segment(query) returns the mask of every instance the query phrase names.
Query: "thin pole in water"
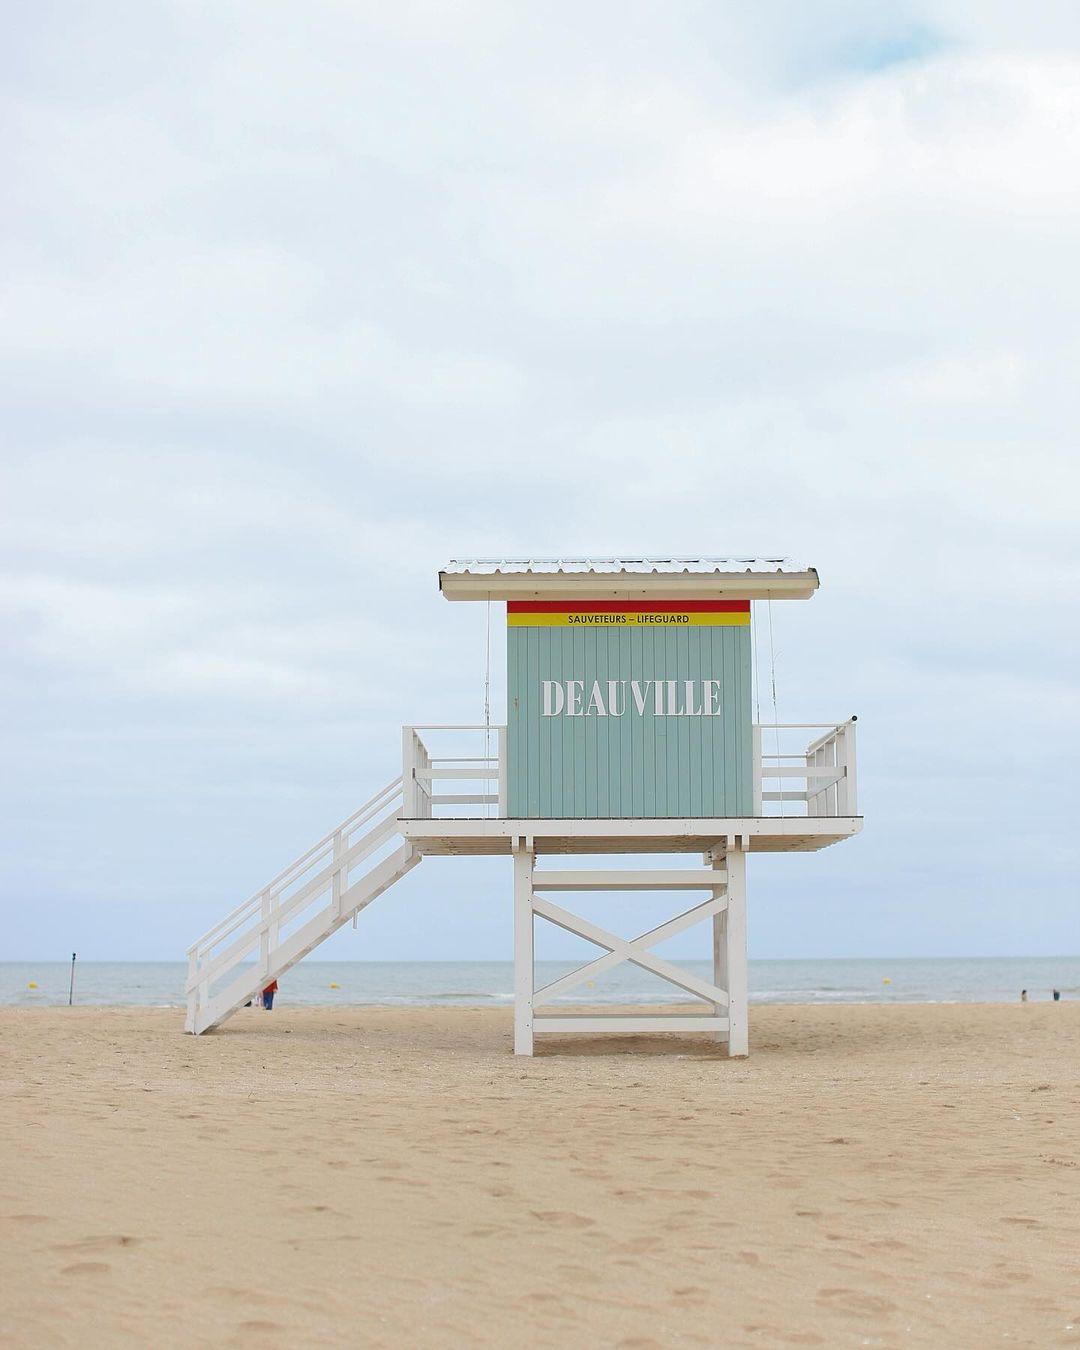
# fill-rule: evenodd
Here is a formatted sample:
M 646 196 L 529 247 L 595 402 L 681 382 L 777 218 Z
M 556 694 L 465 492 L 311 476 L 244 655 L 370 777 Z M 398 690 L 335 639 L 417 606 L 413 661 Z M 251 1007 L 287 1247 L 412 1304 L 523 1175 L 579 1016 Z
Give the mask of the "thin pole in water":
M 73 951 L 71 961 L 71 969 L 69 989 L 69 1006 L 73 1005 L 76 953 Z

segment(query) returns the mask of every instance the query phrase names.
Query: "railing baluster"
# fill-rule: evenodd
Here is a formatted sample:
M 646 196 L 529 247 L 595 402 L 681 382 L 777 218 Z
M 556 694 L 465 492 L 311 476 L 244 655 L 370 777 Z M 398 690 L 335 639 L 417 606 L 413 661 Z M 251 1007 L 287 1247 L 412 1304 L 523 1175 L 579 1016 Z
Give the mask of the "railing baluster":
M 342 868 L 339 861 L 344 850 L 341 830 L 334 834 L 333 847 L 333 856 L 335 867 L 331 880 L 331 895 L 334 912 L 340 915 L 343 884 Z
M 754 724 L 754 772 L 760 775 L 760 784 L 775 783 L 779 790 L 760 791 L 762 802 L 781 801 L 785 798 L 805 802 L 806 815 L 817 817 L 840 817 L 857 814 L 855 732 L 855 718 L 825 729 L 800 752 L 788 751 L 765 752 L 759 749 L 762 727 Z M 790 760 L 801 766 L 805 775 L 803 792 L 784 794 L 786 775 L 781 771 Z M 825 724 L 780 723 L 780 731 L 799 729 L 817 730 Z M 756 811 L 762 812 L 765 806 L 757 806 Z
M 402 728 L 402 756 L 403 816 L 407 818 L 413 818 L 417 815 L 416 806 L 416 798 L 417 786 L 415 777 L 416 763 L 416 748 L 418 738 L 413 727 L 406 726 Z
M 264 893 L 261 904 L 260 917 L 260 964 L 263 976 L 267 976 L 270 968 L 270 956 L 271 946 L 270 923 L 274 897 L 270 891 Z

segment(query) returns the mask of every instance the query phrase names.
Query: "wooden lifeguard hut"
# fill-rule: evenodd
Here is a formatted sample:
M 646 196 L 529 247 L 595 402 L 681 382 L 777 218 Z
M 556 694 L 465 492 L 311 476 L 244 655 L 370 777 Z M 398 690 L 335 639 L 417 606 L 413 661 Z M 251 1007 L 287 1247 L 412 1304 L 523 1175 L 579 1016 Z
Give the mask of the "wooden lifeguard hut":
M 278 978 L 428 855 L 511 855 L 515 925 L 515 1054 L 532 1055 L 535 1035 L 543 1032 L 658 1031 L 711 1032 L 737 1057 L 748 1053 L 746 918 L 746 862 L 748 853 L 814 851 L 855 834 L 862 828 L 856 801 L 855 718 L 831 724 L 764 724 L 753 717 L 753 606 L 812 597 L 819 584 L 816 570 L 779 558 L 604 558 L 453 561 L 439 573 L 439 587 L 448 601 L 505 602 L 507 630 L 507 724 L 403 727 L 403 773 L 189 949 L 187 1030 L 198 1034 L 220 1023 L 273 978 Z M 554 1002 L 626 960 L 668 981 L 701 1005 L 693 1011 L 594 1013 Z M 572 912 L 565 897 L 594 891 L 696 892 L 695 902 L 652 930 L 627 939 Z M 535 984 L 534 929 L 537 916 L 597 945 L 602 955 L 540 989 Z M 708 919 L 712 925 L 712 980 L 701 978 L 652 950 L 665 939 Z M 538 859 L 669 854 L 669 865 L 641 867 L 538 865 Z

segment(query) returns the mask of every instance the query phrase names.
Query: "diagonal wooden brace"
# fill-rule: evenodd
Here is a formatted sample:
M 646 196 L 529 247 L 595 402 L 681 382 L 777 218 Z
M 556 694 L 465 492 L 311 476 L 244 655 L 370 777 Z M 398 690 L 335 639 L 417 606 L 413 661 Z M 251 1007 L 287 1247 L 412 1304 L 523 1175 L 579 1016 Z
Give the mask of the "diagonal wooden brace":
M 686 971 L 651 952 L 649 948 L 697 923 L 722 912 L 727 906 L 727 895 L 719 894 L 659 926 L 633 939 L 624 939 L 537 896 L 533 898 L 533 911 L 563 929 L 607 949 L 607 954 L 550 983 L 534 993 L 534 1002 L 549 1001 L 591 978 L 625 961 L 651 971 L 670 983 L 715 1005 L 728 1005 L 727 991 Z

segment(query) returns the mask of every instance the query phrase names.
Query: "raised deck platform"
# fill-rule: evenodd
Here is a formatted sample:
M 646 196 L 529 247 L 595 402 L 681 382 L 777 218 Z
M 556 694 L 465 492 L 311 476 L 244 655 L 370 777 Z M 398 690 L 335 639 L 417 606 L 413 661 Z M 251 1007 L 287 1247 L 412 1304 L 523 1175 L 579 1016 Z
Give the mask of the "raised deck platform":
M 816 851 L 860 833 L 863 819 L 857 814 L 854 720 L 825 727 L 802 724 L 753 728 L 753 814 L 746 817 L 522 818 L 508 816 L 506 728 L 502 726 L 402 728 L 402 772 L 265 886 L 221 920 L 189 949 L 187 1029 L 198 1035 L 219 1025 L 407 874 L 425 856 L 512 856 L 514 871 L 515 953 L 515 1048 L 531 1055 L 535 1031 L 664 1030 L 708 1031 L 726 1041 L 730 1055 L 747 1054 L 746 933 L 746 854 Z M 573 1013 L 566 1007 L 536 1008 L 627 960 L 702 1001 L 701 1012 L 607 1018 Z M 696 891 L 704 898 L 653 929 L 627 939 L 552 901 L 549 892 Z M 535 987 L 533 927 L 537 917 L 593 943 L 604 954 L 540 990 Z M 713 979 L 703 980 L 652 950 L 667 938 L 706 920 L 713 926 Z M 698 854 L 683 867 L 536 868 L 537 856 L 568 855 Z M 773 750 L 762 748 L 766 732 Z M 821 732 L 806 744 L 806 732 Z
M 486 856 L 511 854 L 524 838 L 537 854 L 695 853 L 724 850 L 728 837 L 743 839 L 742 847 L 751 852 L 814 852 L 860 833 L 863 817 L 795 817 L 616 819 L 399 818 L 399 827 L 406 840 L 421 854 L 449 856 Z

